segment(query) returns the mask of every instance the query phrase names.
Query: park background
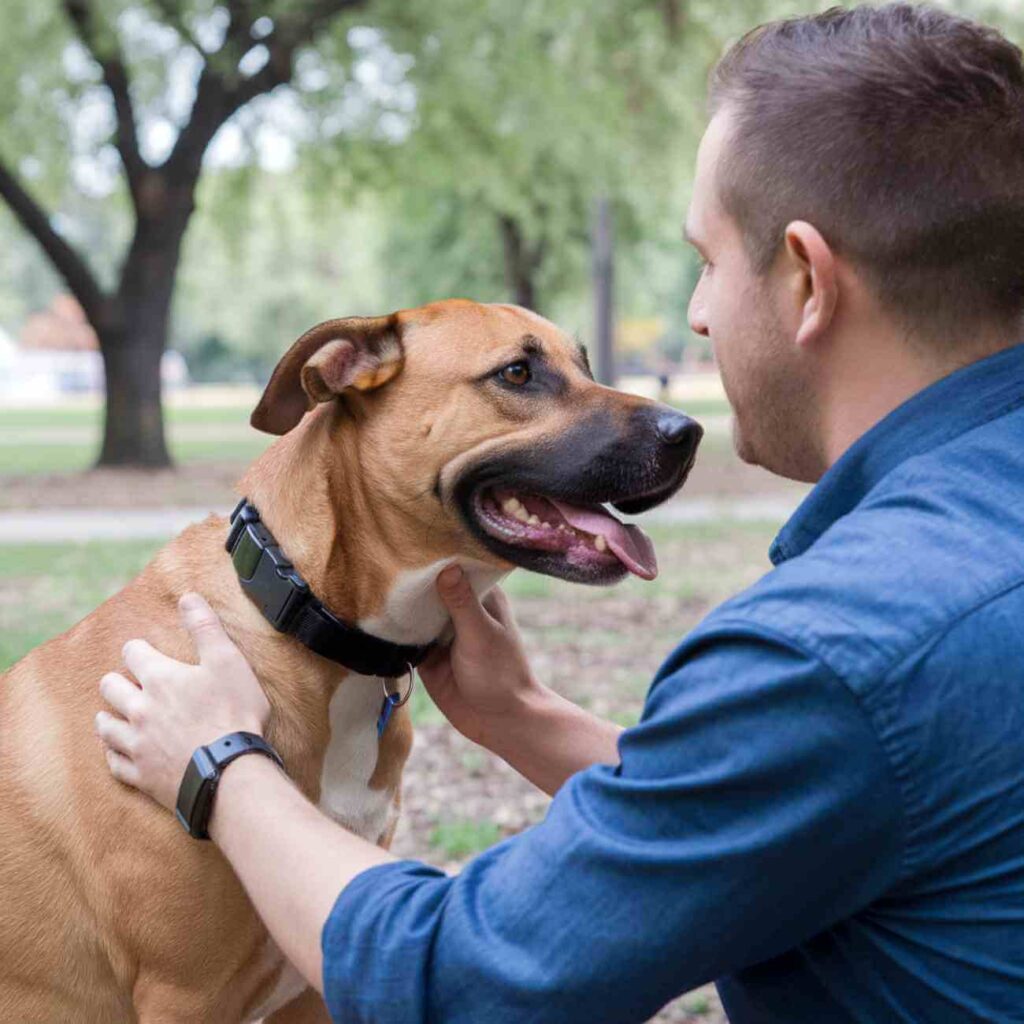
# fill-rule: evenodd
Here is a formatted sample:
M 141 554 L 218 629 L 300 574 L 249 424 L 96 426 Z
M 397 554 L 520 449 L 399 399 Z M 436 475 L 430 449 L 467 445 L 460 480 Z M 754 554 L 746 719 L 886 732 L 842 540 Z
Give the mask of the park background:
M 657 544 L 659 580 L 593 590 L 517 571 L 506 583 L 540 678 L 587 708 L 627 725 L 637 721 L 652 674 L 673 646 L 711 607 L 767 571 L 767 544 L 806 490 L 739 463 L 731 451 L 729 411 L 706 344 L 686 327 L 686 306 L 700 267 L 681 237 L 709 70 L 727 45 L 757 23 L 829 6 L 776 0 L 272 0 L 5 0 L 0 36 L 0 670 L 86 614 L 134 575 L 171 534 L 211 511 L 225 514 L 234 504 L 233 482 L 270 440 L 248 427 L 249 414 L 276 359 L 311 324 L 337 316 L 378 314 L 448 296 L 520 302 L 556 320 L 587 344 L 601 380 L 680 405 L 708 431 L 691 480 L 675 499 L 641 519 Z M 417 731 L 395 851 L 455 870 L 475 853 L 543 816 L 547 800 L 500 762 L 458 738 L 419 689 L 413 705 Z M 1024 1 L 944 3 L 1002 29 L 1018 43 L 1024 35 Z M 724 1021 L 711 987 L 683 996 L 657 1021 Z

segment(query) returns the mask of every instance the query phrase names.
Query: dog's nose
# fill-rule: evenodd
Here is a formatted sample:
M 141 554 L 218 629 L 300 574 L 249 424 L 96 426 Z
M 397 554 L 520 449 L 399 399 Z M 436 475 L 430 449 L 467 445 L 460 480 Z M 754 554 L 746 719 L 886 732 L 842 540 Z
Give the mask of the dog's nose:
M 666 443 L 673 445 L 686 445 L 690 448 L 695 448 L 703 433 L 702 429 L 699 424 L 684 414 L 673 411 L 662 413 L 656 421 L 656 428 L 659 435 Z

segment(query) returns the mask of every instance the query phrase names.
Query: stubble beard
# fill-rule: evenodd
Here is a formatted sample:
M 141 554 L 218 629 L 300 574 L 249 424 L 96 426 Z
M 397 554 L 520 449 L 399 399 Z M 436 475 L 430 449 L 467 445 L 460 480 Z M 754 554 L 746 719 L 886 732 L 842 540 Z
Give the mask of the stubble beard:
M 781 325 L 765 313 L 759 323 L 752 328 L 755 334 L 752 356 L 741 370 L 742 381 L 723 382 L 733 408 L 732 439 L 736 454 L 743 462 L 760 467 L 778 476 L 809 483 L 821 477 L 820 462 L 814 441 L 816 434 L 816 405 L 811 387 L 790 341 L 782 332 Z

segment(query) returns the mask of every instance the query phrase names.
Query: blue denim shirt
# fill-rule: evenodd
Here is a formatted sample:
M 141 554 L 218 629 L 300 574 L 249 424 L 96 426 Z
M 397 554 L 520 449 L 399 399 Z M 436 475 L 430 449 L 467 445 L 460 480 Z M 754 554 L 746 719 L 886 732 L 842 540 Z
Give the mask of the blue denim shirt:
M 619 766 L 594 766 L 564 783 L 543 822 L 483 853 L 454 878 L 409 861 L 371 868 L 344 888 L 322 933 L 325 993 L 336 1021 L 465 1024 L 516 1022 L 640 1022 L 685 990 L 715 978 L 732 1024 L 1024 1021 L 1024 345 L 962 369 L 918 394 L 867 433 L 831 468 L 782 531 L 772 548 L 773 572 L 710 614 L 669 656 L 652 682 L 641 723 L 622 734 Z

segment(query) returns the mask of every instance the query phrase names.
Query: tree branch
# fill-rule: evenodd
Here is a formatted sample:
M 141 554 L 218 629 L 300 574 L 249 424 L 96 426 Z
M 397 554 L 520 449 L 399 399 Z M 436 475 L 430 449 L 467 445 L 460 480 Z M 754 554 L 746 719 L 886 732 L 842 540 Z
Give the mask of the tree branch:
M 1 158 L 0 160 L 0 194 L 23 227 L 34 237 L 56 269 L 62 276 L 92 325 L 97 328 L 102 320 L 106 298 L 91 271 L 82 258 L 52 226 L 46 213 L 20 183 Z
M 226 29 L 222 51 L 227 48 L 233 46 L 237 47 L 235 55 L 238 60 L 255 44 L 251 34 L 251 27 L 256 19 L 251 4 L 248 0 L 227 0 L 226 4 L 229 16 L 229 21 Z
M 207 52 L 200 44 L 194 33 L 190 30 L 179 5 L 170 0 L 150 0 L 153 5 L 163 18 L 177 33 L 184 41 L 201 55 L 205 56 Z
M 100 66 L 104 83 L 110 92 L 114 103 L 116 122 L 116 146 L 123 164 L 133 198 L 137 202 L 139 185 L 147 166 L 140 153 L 137 131 L 126 68 L 113 29 L 107 35 L 107 39 L 97 25 L 91 0 L 63 0 L 64 10 L 83 44 Z
M 208 61 L 200 76 L 190 117 L 163 167 L 174 176 L 198 175 L 203 154 L 216 132 L 236 112 L 255 98 L 289 82 L 292 78 L 294 57 L 298 48 L 311 42 L 327 23 L 337 15 L 364 6 L 366 0 L 309 0 L 287 17 L 281 17 L 267 36 L 259 40 L 251 39 L 252 11 L 250 0 L 228 0 L 230 21 L 222 50 Z M 245 78 L 237 73 L 237 63 L 229 72 L 215 59 L 231 46 L 237 47 L 234 56 L 239 59 L 256 45 L 265 45 L 268 51 L 268 60 L 260 70 Z

